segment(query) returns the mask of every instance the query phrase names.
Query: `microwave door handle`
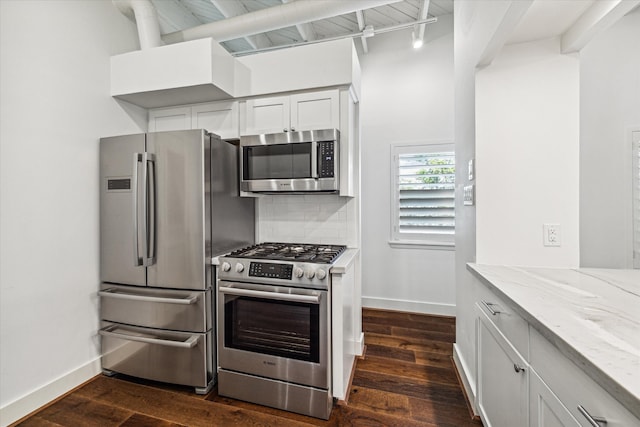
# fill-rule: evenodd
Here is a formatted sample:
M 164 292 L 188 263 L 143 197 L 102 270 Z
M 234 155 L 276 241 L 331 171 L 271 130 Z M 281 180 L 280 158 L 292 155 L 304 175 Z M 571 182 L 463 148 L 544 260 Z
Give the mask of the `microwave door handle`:
M 133 215 L 133 239 L 134 249 L 133 253 L 134 257 L 134 265 L 139 266 L 144 265 L 140 257 L 140 239 L 139 234 L 140 230 L 139 217 L 139 210 L 140 206 L 139 199 L 139 182 L 138 178 L 139 174 L 139 164 L 142 158 L 142 153 L 133 153 L 133 163 L 132 186 L 133 190 L 132 193 Z
M 312 141 L 311 144 L 312 144 L 311 151 L 311 177 L 317 179 L 318 177 L 318 146 L 316 141 Z

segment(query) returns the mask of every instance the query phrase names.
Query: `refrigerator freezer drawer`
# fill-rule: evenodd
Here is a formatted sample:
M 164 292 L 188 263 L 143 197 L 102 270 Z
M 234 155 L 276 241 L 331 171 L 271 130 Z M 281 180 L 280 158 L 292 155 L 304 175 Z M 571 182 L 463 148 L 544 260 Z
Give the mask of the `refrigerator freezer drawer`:
M 130 286 L 126 286 L 103 283 L 100 288 L 101 319 L 107 321 L 152 328 L 203 333 L 212 328 L 212 316 L 206 314 L 211 312 L 211 289 L 204 291 L 196 291 L 168 290 Z
M 202 334 L 162 331 L 106 322 L 102 322 L 100 331 L 102 351 L 102 368 L 106 370 L 146 379 L 190 386 L 202 389 L 208 389 L 213 383 L 214 378 L 213 365 L 213 357 L 214 351 L 211 331 Z

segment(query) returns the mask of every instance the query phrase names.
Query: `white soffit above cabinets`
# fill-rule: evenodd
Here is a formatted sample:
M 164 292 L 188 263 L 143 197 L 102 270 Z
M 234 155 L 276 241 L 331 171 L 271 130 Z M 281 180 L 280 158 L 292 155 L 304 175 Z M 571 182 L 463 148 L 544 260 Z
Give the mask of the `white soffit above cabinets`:
M 381 1 L 373 7 L 367 1 L 359 0 L 363 8 L 329 17 L 320 15 L 315 18 L 304 18 L 285 27 L 257 33 L 250 31 L 245 35 L 229 40 L 218 40 L 223 47 L 233 55 L 247 54 L 278 47 L 325 40 L 359 34 L 367 28 L 373 28 L 374 32 L 392 27 L 420 22 L 425 15 L 423 11 L 427 7 L 427 19 L 453 13 L 453 0 L 395 0 Z M 328 10 L 333 2 L 339 8 L 338 3 L 346 4 L 348 0 L 307 0 L 150 0 L 156 9 L 160 25 L 160 32 L 165 40 L 175 38 L 169 34 L 191 29 L 214 22 L 245 15 L 248 20 L 253 20 L 251 13 L 292 3 L 311 1 L 316 4 L 325 2 Z M 255 21 L 255 28 L 261 28 L 261 22 Z M 363 38 L 363 43 L 366 52 L 366 39 Z M 248 22 L 241 24 L 253 25 Z

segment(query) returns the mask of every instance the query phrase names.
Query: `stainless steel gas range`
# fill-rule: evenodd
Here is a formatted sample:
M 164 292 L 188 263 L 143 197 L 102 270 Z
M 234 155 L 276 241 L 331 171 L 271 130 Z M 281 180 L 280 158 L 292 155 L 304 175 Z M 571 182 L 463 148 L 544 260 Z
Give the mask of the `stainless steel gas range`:
M 329 418 L 333 402 L 331 386 L 331 266 L 345 250 L 345 246 L 275 243 L 264 243 L 235 251 L 219 258 L 218 287 L 218 391 L 221 395 L 325 419 Z

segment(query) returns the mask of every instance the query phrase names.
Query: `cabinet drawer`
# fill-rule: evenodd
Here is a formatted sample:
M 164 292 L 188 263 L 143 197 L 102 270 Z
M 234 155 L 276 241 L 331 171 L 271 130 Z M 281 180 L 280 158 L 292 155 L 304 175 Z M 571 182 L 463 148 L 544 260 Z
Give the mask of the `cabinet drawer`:
M 476 308 L 479 320 L 478 327 L 478 357 L 477 402 L 481 417 L 485 426 L 493 427 L 526 426 L 528 418 L 528 383 L 529 367 L 524 359 L 497 328 L 490 317 L 477 303 Z
M 107 322 L 102 322 L 100 331 L 103 369 L 137 377 L 158 381 L 204 388 L 208 385 L 213 377 L 213 344 L 211 331 L 205 334 L 162 331 Z
M 142 287 L 115 285 L 105 283 L 100 286 L 100 305 L 101 319 L 107 321 L 134 325 L 144 327 L 203 333 L 211 329 L 212 319 L 205 314 L 211 313 L 211 289 L 204 291 L 184 291 L 162 290 Z
M 491 320 L 501 332 L 527 361 L 529 358 L 529 327 L 527 322 L 511 309 L 509 305 L 483 284 L 479 283 L 476 287 L 477 293 L 477 301 L 480 308 Z
M 583 426 L 591 426 L 586 417 L 577 407 L 581 406 L 593 417 L 601 418 L 607 421 L 606 427 L 640 427 L 640 421 L 621 404 L 599 385 L 580 368 L 572 362 L 538 332 L 531 328 L 531 364 L 542 379 L 549 387 L 577 421 Z

